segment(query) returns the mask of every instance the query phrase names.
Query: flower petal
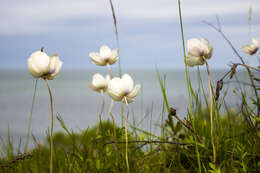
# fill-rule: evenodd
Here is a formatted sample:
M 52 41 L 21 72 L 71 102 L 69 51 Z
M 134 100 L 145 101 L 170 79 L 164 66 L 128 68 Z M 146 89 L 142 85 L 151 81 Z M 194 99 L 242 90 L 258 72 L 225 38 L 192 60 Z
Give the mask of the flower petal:
M 94 63 L 97 65 L 101 66 L 105 66 L 106 64 L 106 63 L 102 57 L 97 53 L 91 53 L 88 55 L 92 58 L 91 59 L 93 62 Z
M 94 85 L 91 84 L 93 83 L 88 83 L 88 87 L 95 91 L 99 91 L 98 90 Z
M 103 57 L 110 57 L 111 55 L 111 50 L 108 46 L 104 45 L 102 47 L 101 45 L 100 52 L 100 56 Z
M 187 59 L 186 62 L 187 60 L 187 65 L 191 67 L 199 65 L 203 65 L 205 63 L 202 59 L 201 57 L 197 57 L 190 54 L 187 55 Z
M 51 54 L 49 68 L 50 77 L 49 75 L 49 80 L 53 80 L 57 75 L 60 71 L 63 63 L 64 62 L 60 61 L 59 56 L 57 54 L 53 54 L 52 56 Z
M 133 90 L 132 90 L 130 94 L 127 95 L 128 98 L 134 99 L 137 95 L 141 87 L 140 83 L 139 85 L 138 83 Z
M 257 47 L 259 47 L 259 42 L 256 38 L 252 38 L 252 42 L 254 46 L 255 45 Z
M 31 59 L 28 59 L 28 69 L 31 75 L 36 78 L 41 77 L 42 73 L 38 71 L 38 69 L 33 65 L 35 64 L 31 63 Z
M 109 81 L 108 86 L 108 93 L 111 97 L 113 99 L 117 101 L 121 101 L 124 96 L 124 92 L 123 88 L 124 90 L 122 83 L 122 79 L 121 79 L 117 77 L 113 78 L 113 79 Z
M 126 74 L 125 73 L 122 77 L 122 84 L 123 86 L 122 87 L 124 91 L 124 93 L 128 93 L 128 94 L 133 90 L 134 84 L 133 80 L 130 75 Z
M 112 91 L 109 89 L 107 91 L 110 97 L 115 101 L 121 101 L 123 98 L 123 96 L 118 94 L 117 93 Z
M 36 70 L 37 68 L 38 73 L 41 73 L 41 75 L 48 74 L 49 66 L 49 57 L 46 53 L 39 51 L 35 51 L 37 52 L 32 53 L 29 59 L 31 59 L 30 62 L 30 64 L 31 62 Z
M 204 53 L 204 51 L 205 45 L 201 43 L 201 41 L 197 39 L 193 38 L 191 39 L 190 39 L 187 41 L 187 45 L 188 53 L 194 56 L 197 56 L 198 57 L 203 55 Z
M 213 49 L 213 48 L 210 44 L 208 40 L 205 38 L 201 38 L 201 43 L 205 44 L 204 45 L 204 49 L 203 47 L 204 51 L 204 55 L 203 55 L 206 59 L 210 59 L 212 55 Z
M 249 45 L 245 45 L 245 47 L 244 45 L 242 49 L 244 52 L 245 53 L 249 55 L 251 55 L 255 54 L 258 49 L 258 48 L 253 47 L 255 46 Z

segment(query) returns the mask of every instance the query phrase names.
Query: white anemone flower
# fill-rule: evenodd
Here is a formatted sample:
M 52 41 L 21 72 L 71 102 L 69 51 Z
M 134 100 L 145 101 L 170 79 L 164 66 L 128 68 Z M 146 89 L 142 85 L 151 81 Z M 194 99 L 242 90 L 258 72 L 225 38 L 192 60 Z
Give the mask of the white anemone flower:
M 256 38 L 252 38 L 252 44 L 243 46 L 242 51 L 243 49 L 244 53 L 249 54 L 247 55 L 252 55 L 256 53 L 258 51 L 259 47 L 259 42 Z
M 33 53 L 32 53 L 29 59 L 28 60 L 28 69 L 31 75 L 36 78 L 42 77 L 44 75 L 48 74 L 49 70 L 49 64 L 50 60 L 49 56 L 45 53 L 41 51 L 37 51 Z
M 111 98 L 116 101 L 120 101 L 124 103 L 125 103 L 125 97 L 127 101 L 127 103 L 129 103 L 133 102 L 139 91 L 142 85 L 138 84 L 134 87 L 134 83 L 133 80 L 130 75 L 126 74 L 125 74 L 120 78 L 116 77 L 109 81 L 108 86 L 108 93 Z
M 92 78 L 92 82 L 87 85 L 93 90 L 99 92 L 106 92 L 108 85 L 109 80 L 110 82 L 110 78 L 108 74 L 105 79 L 101 74 L 97 73 L 95 74 L 94 74 Z
M 118 59 L 118 50 L 117 48 L 113 50 L 111 50 L 108 46 L 104 45 L 100 48 L 100 52 L 98 53 L 93 52 L 88 55 L 91 57 L 91 58 L 93 62 L 94 63 L 99 66 L 103 66 L 110 65 L 114 64 Z
M 56 77 L 60 70 L 62 66 L 62 60 L 61 62 L 57 54 L 54 54 L 50 57 L 45 53 L 41 51 L 37 51 L 33 53 L 32 53 L 28 60 L 28 69 L 31 75 L 36 78 L 40 78 L 40 77 L 45 79 L 52 80 Z
M 187 47 L 188 51 L 187 56 L 187 65 L 191 67 L 199 65 L 203 65 L 204 64 L 206 59 L 210 59 L 212 56 L 213 48 L 210 44 L 208 40 L 205 38 L 201 38 L 201 40 L 199 40 L 195 38 L 192 38 L 187 41 Z

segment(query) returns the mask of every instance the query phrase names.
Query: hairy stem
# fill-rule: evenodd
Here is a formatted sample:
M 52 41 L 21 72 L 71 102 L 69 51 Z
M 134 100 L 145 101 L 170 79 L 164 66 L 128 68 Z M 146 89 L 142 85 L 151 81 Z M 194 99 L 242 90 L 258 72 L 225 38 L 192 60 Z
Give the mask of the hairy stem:
M 50 163 L 50 173 L 53 173 L 53 160 L 54 150 L 53 135 L 53 119 L 54 115 L 53 110 L 53 99 L 52 94 L 49 83 L 48 84 L 48 79 L 45 79 L 49 94 L 50 98 L 51 114 L 51 122 L 50 137 L 50 144 L 51 148 Z
M 128 132 L 127 128 L 127 124 L 130 110 L 129 111 L 129 107 L 128 102 L 126 97 L 124 97 L 125 102 L 127 109 L 127 114 L 125 122 L 125 133 L 126 147 L 126 157 L 125 155 L 127 169 L 127 173 L 129 173 L 129 169 L 128 156 L 128 136 L 127 132 Z
M 104 98 L 104 91 L 102 90 L 99 92 L 101 93 L 102 101 L 101 110 L 99 114 L 98 130 L 98 132 L 101 132 L 100 125 L 101 127 L 101 123 L 102 115 L 104 111 L 104 107 L 105 103 Z
M 214 142 L 214 137 L 213 130 L 214 132 L 213 120 L 213 93 L 212 89 L 211 76 L 209 65 L 205 58 L 204 59 L 206 64 L 208 75 L 208 82 L 210 93 L 210 127 L 211 139 L 213 154 L 213 163 L 216 164 L 216 154 Z
M 184 35 L 182 20 L 181 8 L 180 4 L 180 0 L 178 0 L 179 17 L 180 21 L 182 37 L 183 52 L 184 54 L 185 66 L 186 78 L 188 91 L 189 97 L 190 111 L 192 119 L 193 132 L 194 131 L 196 134 L 195 123 L 195 119 L 192 109 L 191 93 L 190 89 L 188 71 L 187 64 L 187 60 L 185 48 Z M 195 137 L 194 135 L 195 143 L 196 152 L 198 168 L 199 168 L 199 173 L 201 173 L 201 169 L 200 156 L 198 148 L 197 139 L 196 135 Z
M 109 64 L 107 62 L 107 66 L 109 74 L 111 79 L 113 78 L 112 72 Z
M 26 139 L 25 149 L 25 153 L 28 151 L 29 139 L 31 129 L 31 125 L 32 117 L 34 106 L 36 93 L 38 81 L 38 79 L 36 79 L 35 82 L 34 90 L 33 94 L 32 103 L 30 111 L 29 123 L 28 128 Z

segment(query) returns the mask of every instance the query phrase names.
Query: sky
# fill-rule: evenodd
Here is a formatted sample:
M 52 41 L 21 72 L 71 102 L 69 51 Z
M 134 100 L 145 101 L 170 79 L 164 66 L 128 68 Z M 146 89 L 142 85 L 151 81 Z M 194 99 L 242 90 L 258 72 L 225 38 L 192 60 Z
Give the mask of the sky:
M 88 55 L 91 52 L 98 52 L 100 47 L 105 44 L 112 48 L 116 48 L 118 46 L 115 38 L 113 20 L 109 0 L 46 0 L 42 1 L 38 0 L 1 0 L 0 13 L 0 69 L 27 69 L 27 60 L 31 54 L 44 46 L 44 50 L 47 54 L 58 53 L 62 61 L 64 69 L 92 69 L 97 68 L 91 61 Z M 116 15 L 118 23 L 120 60 L 123 69 L 133 69 L 137 68 L 154 69 L 157 67 L 161 69 L 184 69 L 184 62 L 179 21 L 178 6 L 177 0 L 113 0 Z M 185 43 L 190 38 L 197 38 L 206 37 L 214 47 L 213 57 L 209 61 L 210 66 L 214 68 L 226 68 L 233 62 L 238 62 L 238 58 L 234 54 L 228 45 L 217 32 L 202 22 L 204 20 L 216 25 L 216 14 L 220 18 L 222 29 L 248 63 L 255 65 L 257 62 L 256 57 L 248 57 L 241 51 L 241 47 L 246 44 L 250 43 L 252 37 L 260 38 L 260 0 L 182 0 L 182 9 L 185 39 Z M 252 7 L 253 13 L 251 31 L 248 22 L 248 15 L 249 7 Z M 118 68 L 117 64 L 112 68 Z

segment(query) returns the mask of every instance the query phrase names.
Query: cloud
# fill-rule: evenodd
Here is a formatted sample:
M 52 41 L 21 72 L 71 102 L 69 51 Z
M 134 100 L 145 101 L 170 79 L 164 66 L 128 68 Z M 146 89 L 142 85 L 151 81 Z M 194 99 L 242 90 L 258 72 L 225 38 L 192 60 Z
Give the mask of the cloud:
M 79 0 L 75 1 L 67 0 L 45 0 L 43 1 L 27 0 L 22 1 L 18 0 L 12 0 L 8 1 L 2 2 L 0 9 L 0 34 L 14 34 L 25 33 L 30 34 L 46 32 L 52 32 L 63 31 L 65 32 L 78 30 L 78 26 L 74 26 L 74 21 L 77 20 L 80 22 L 88 24 L 89 20 L 92 20 L 96 25 L 99 21 L 98 18 L 104 18 L 108 20 L 112 20 L 110 7 L 108 0 Z M 167 0 L 113 0 L 116 11 L 116 14 L 119 21 L 128 20 L 134 20 L 138 21 L 149 20 L 178 20 L 178 14 L 177 1 Z M 259 17 L 260 13 L 260 2 L 251 0 L 251 1 L 238 0 L 234 1 L 218 0 L 219 1 L 199 0 L 186 0 L 182 2 L 183 17 L 186 21 L 190 18 L 199 17 L 220 14 L 220 15 L 235 14 L 240 14 L 242 13 L 247 14 L 249 6 L 252 4 L 254 15 Z M 66 23 L 65 26 L 60 23 Z

